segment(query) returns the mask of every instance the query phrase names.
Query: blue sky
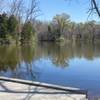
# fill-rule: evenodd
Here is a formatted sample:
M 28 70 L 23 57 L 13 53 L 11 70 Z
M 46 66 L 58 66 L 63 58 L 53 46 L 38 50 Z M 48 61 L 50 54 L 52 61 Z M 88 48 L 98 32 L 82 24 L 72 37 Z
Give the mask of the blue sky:
M 66 13 L 70 15 L 71 17 L 71 19 L 72 21 L 81 22 L 87 21 L 88 16 L 87 12 L 90 5 L 89 6 L 89 2 L 88 4 L 86 3 L 90 0 L 72 0 L 72 3 L 71 1 L 70 3 L 71 0 L 69 0 L 69 2 L 64 1 L 66 0 L 41 0 L 39 1 L 39 5 L 41 12 L 41 16 L 37 17 L 41 20 L 46 21 L 50 21 L 53 17 L 54 16 L 57 14 Z M 100 21 L 98 17 L 94 16 L 94 17 L 92 16 L 88 18 L 90 19 L 88 20 L 96 19 L 94 20 Z

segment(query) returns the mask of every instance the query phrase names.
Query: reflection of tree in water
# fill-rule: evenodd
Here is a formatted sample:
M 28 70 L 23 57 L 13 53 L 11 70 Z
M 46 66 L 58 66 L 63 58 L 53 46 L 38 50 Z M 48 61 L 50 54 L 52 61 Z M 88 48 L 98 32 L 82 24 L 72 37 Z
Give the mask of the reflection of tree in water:
M 69 62 L 70 59 L 77 58 L 84 58 L 88 60 L 92 60 L 96 57 L 98 57 L 96 56 L 100 57 L 100 43 L 96 43 L 94 44 L 91 42 L 81 41 L 77 41 L 74 43 L 72 42 L 66 43 L 63 45 L 62 45 L 59 43 L 42 43 L 39 45 L 37 54 L 40 54 L 39 52 L 41 52 L 41 56 L 41 57 L 45 57 L 48 58 L 48 57 L 52 59 L 52 61 L 55 65 L 60 67 L 64 67 L 68 66 Z M 40 50 L 42 51 L 39 51 Z
M 85 42 L 81 41 L 82 42 L 78 41 L 73 45 L 72 43 L 72 46 L 73 56 L 79 58 L 83 58 L 83 57 L 89 60 L 92 60 L 94 56 L 94 45 L 93 44 L 89 42 Z
M 16 69 L 16 77 L 18 78 L 25 79 L 34 80 L 38 78 L 40 74 L 40 72 L 39 72 L 37 67 L 32 63 L 24 63 L 24 67 L 20 66 L 22 67 Z
M 52 62 L 54 64 L 58 67 L 67 67 L 69 64 L 70 59 L 76 58 L 76 57 L 80 59 L 80 58 L 84 58 L 88 60 L 93 60 L 95 56 L 96 57 L 100 57 L 100 43 L 94 43 L 94 44 L 87 42 L 78 41 L 74 43 L 71 42 L 63 44 L 63 45 L 59 43 L 43 43 L 39 44 L 34 47 L 33 45 L 33 47 L 29 45 L 21 46 L 0 46 L 0 72 L 2 71 L 6 73 L 9 69 L 12 74 L 12 77 L 22 78 L 26 79 L 28 78 L 33 79 L 31 80 L 38 78 L 40 74 L 38 67 L 39 66 L 35 66 L 35 61 L 40 59 L 41 58 L 49 58 Z
M 60 44 L 57 44 L 54 51 L 55 51 L 52 55 L 52 62 L 57 66 L 65 67 L 68 66 L 69 58 L 67 58 L 68 56 L 66 52 L 65 51 L 64 47 L 59 45 Z M 52 51 L 52 47 L 51 45 L 51 49 Z
M 96 56 L 100 57 L 100 42 L 98 46 L 98 43 L 94 43 L 86 41 L 80 41 L 82 42 L 78 41 L 73 45 L 72 46 L 73 50 L 72 48 L 74 56 L 75 57 L 80 58 L 84 58 L 88 60 L 92 60 L 96 57 L 98 57 Z
M 29 45 L 25 45 L 21 47 L 21 57 L 22 61 L 29 63 L 31 63 L 34 58 L 34 53 L 35 53 L 34 49 L 35 51 L 34 47 L 33 47 Z
M 49 57 L 55 65 L 59 66 L 64 67 L 68 65 L 68 60 L 70 59 L 66 57 L 70 54 L 68 54 L 65 52 L 65 48 L 60 46 L 59 44 L 51 43 L 44 43 L 40 45 L 42 49 L 41 48 L 41 52 L 42 56 L 44 56 L 48 58 Z
M 9 70 L 7 69 L 15 70 L 18 63 L 20 62 L 18 57 L 17 54 L 17 49 L 19 49 L 15 47 L 17 46 L 1 46 L 0 49 L 0 70 L 5 71 Z
M 25 73 L 24 73 L 22 68 L 21 73 L 22 74 L 23 74 L 26 76 L 27 73 L 28 77 L 30 77 L 32 81 L 33 79 L 34 81 L 35 77 L 36 79 L 39 74 L 40 73 L 36 71 L 37 67 L 35 66 L 33 62 L 35 61 L 35 50 L 34 46 L 26 45 L 25 45 L 21 47 L 21 56 L 22 60 L 24 63 L 26 69 Z M 23 75 L 21 75 L 21 76 L 22 76 Z
M 82 49 L 84 53 L 82 56 L 85 58 L 87 58 L 89 60 L 93 60 L 94 58 L 94 50 L 95 48 L 93 44 L 91 43 L 86 43 L 82 44 Z
M 28 46 L 1 46 L 0 49 L 0 71 L 3 71 L 4 73 L 8 71 L 8 70 L 10 71 L 12 76 L 11 77 L 23 78 L 23 79 L 25 78 L 26 80 L 26 74 L 28 79 L 29 76 L 31 79 L 35 79 L 37 74 L 40 74 L 35 71 L 36 67 L 34 66 L 33 61 L 35 59 L 34 56 L 34 48 L 32 46 L 26 45 Z M 24 62 L 24 66 L 23 68 L 23 64 Z

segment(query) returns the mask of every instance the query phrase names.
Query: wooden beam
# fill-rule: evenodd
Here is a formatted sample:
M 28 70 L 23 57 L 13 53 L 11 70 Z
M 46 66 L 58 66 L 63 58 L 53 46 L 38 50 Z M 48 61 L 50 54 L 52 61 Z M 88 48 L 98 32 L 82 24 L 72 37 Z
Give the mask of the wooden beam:
M 85 94 L 87 99 L 88 96 L 88 92 L 85 90 L 81 90 L 77 88 L 67 87 L 56 85 L 48 84 L 39 82 L 31 81 L 24 80 L 11 78 L 4 77 L 0 77 L 0 81 L 4 81 L 18 83 L 28 85 L 42 87 L 52 89 L 60 90 L 65 91 L 67 91 L 78 94 Z

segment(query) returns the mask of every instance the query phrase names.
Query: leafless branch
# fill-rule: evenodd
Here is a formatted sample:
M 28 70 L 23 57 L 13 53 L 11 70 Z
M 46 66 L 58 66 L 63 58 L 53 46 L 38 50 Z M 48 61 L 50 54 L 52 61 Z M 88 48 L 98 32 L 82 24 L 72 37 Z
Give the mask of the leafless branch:
M 92 12 L 94 9 L 97 13 L 100 18 L 100 11 L 98 6 L 96 2 L 96 0 L 91 0 L 91 4 Z
M 37 14 L 40 10 L 38 6 L 38 1 L 36 0 L 30 0 L 30 2 L 29 6 L 26 10 L 26 17 L 25 22 L 28 21 L 30 21 L 34 19 L 35 17 L 36 19 Z

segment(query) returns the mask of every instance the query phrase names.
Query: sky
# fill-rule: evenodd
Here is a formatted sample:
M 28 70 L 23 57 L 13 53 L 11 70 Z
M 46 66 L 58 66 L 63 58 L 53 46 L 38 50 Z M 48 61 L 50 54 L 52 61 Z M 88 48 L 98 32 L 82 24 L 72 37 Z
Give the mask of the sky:
M 66 13 L 70 15 L 70 19 L 73 21 L 78 22 L 84 22 L 88 20 L 93 20 L 100 21 L 100 19 L 96 16 L 98 15 L 92 16 L 88 18 L 88 13 L 87 13 L 90 6 L 88 2 L 90 0 L 71 0 L 67 1 L 63 0 L 40 0 L 39 3 L 39 5 L 41 12 L 40 16 L 37 18 L 44 21 L 48 21 L 52 20 L 53 16 L 55 16 L 57 14 Z

